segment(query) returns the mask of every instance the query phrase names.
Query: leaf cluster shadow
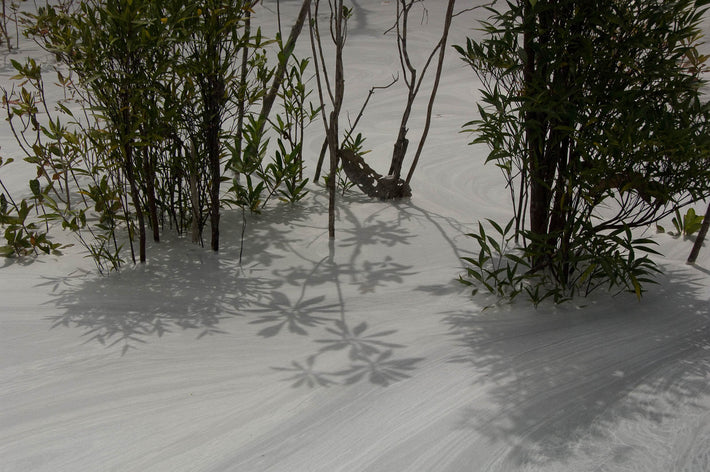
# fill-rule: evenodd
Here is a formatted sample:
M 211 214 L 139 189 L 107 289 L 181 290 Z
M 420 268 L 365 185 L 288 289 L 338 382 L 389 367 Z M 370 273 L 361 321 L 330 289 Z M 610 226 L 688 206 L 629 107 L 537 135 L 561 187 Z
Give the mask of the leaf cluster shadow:
M 263 314 L 251 323 L 261 323 L 269 325 L 258 333 L 265 337 L 275 336 L 287 327 L 289 332 L 306 336 L 312 335 L 306 328 L 317 328 L 324 336 L 313 341 L 320 347 L 303 361 L 293 360 L 289 366 L 275 366 L 273 370 L 287 374 L 285 381 L 290 381 L 293 387 L 325 387 L 335 385 L 349 385 L 365 380 L 384 387 L 408 377 L 422 358 L 397 358 L 396 351 L 407 346 L 390 341 L 397 334 L 396 330 L 374 330 L 367 321 L 354 321 L 348 312 L 346 300 L 351 296 L 373 293 L 396 284 L 404 283 L 407 277 L 415 273 L 411 265 L 401 263 L 391 256 L 379 256 L 375 259 L 363 257 L 363 251 L 366 246 L 391 247 L 410 244 L 415 236 L 400 222 L 380 213 L 393 208 L 388 204 L 374 203 L 352 195 L 339 209 L 338 214 L 340 237 L 338 247 L 330 245 L 328 255 L 317 260 L 299 252 L 301 264 L 272 271 L 275 277 L 300 290 L 299 298 L 293 302 L 281 291 L 278 296 L 284 309 L 274 311 L 274 305 L 258 307 Z M 353 210 L 353 205 L 371 205 L 375 210 L 361 222 Z M 339 368 L 329 370 L 319 367 L 325 357 L 328 365 L 336 364 Z M 332 354 L 339 354 L 338 359 L 332 359 Z M 334 294 L 336 299 L 328 303 Z

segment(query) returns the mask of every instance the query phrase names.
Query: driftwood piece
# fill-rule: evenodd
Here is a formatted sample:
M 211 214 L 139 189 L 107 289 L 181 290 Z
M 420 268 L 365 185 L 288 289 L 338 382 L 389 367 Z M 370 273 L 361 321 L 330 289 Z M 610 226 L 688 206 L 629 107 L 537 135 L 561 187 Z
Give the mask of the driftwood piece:
M 391 176 L 382 176 L 372 169 L 364 160 L 361 156 L 348 149 L 340 149 L 339 154 L 343 169 L 348 177 L 362 192 L 371 197 L 382 199 L 395 199 L 411 197 L 411 189 L 407 183 L 402 179 L 398 179 Z

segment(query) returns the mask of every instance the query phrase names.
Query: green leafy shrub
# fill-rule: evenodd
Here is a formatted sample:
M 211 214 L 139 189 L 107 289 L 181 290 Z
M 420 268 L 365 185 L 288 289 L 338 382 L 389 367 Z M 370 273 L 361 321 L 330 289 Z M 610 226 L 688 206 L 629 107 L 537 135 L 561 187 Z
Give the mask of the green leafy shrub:
M 489 293 L 512 301 L 527 288 L 525 283 L 529 265 L 523 254 L 516 251 L 511 230 L 514 220 L 510 220 L 504 229 L 493 220 L 487 219 L 488 223 L 492 226 L 495 232 L 493 236 L 488 234 L 480 222 L 478 232 L 466 234 L 477 242 L 479 248 L 477 257 L 466 257 L 462 259 L 470 265 L 466 269 L 466 277 L 460 276 L 459 280 L 462 284 L 472 287 L 472 295 L 478 293 L 479 285 L 486 289 Z
M 710 196 L 710 105 L 702 96 L 707 57 L 699 54 L 700 24 L 708 2 L 689 0 L 619 2 L 614 0 L 596 2 L 519 0 L 507 2 L 500 10 L 490 6 L 491 20 L 482 24 L 487 37 L 455 48 L 482 81 L 482 104 L 477 108 L 481 117 L 466 124 L 467 130 L 477 133 L 474 143 L 486 143 L 490 150 L 487 160 L 500 168 L 512 196 L 514 250 L 522 251 L 541 293 L 551 289 L 557 301 L 607 284 L 641 294 L 643 285 L 657 270 L 647 255 L 638 258 L 640 252 L 653 253 L 645 239 L 635 239 L 632 230 L 652 225 L 687 204 Z
M 3 184 L 3 199 L 12 203 L 11 208 L 15 209 L 17 218 L 3 219 L 2 224 L 6 226 L 6 238 L 15 251 L 3 251 L 7 254 L 25 255 L 38 243 L 43 252 L 56 252 L 61 246 L 49 242 L 49 233 L 52 226 L 57 225 L 72 231 L 82 246 L 92 254 L 104 254 L 95 259 L 99 271 L 118 269 L 122 261 L 117 255 L 118 250 L 115 229 L 124 212 L 124 207 L 114 191 L 116 183 L 100 155 L 108 150 L 101 145 L 104 135 L 96 120 L 78 119 L 68 106 L 76 100 L 71 98 L 76 91 L 73 87 L 71 78 L 57 71 L 56 83 L 65 89 L 65 96 L 69 97 L 54 108 L 47 103 L 42 70 L 32 58 L 23 63 L 11 61 L 18 75 L 13 78 L 20 81 L 18 89 L 4 90 L 3 99 L 8 124 L 25 156 L 24 161 L 35 166 L 37 177 L 28 181 L 32 204 L 22 201 L 16 204 Z M 36 210 L 31 219 L 25 208 Z M 96 207 L 99 220 L 92 210 L 92 206 Z M 37 232 L 40 226 L 45 227 L 42 233 Z M 113 244 L 110 252 L 107 244 Z
M 290 203 L 301 200 L 307 192 L 302 153 L 303 131 L 318 113 L 307 101 L 310 91 L 304 82 L 309 60 L 295 60 L 279 40 L 271 42 L 250 26 L 253 2 L 213 0 L 198 3 L 181 0 L 63 0 L 45 5 L 26 17 L 26 34 L 68 67 L 70 74 L 58 73 L 58 81 L 68 99 L 53 106 L 45 100 L 42 69 L 31 59 L 24 64 L 13 61 L 21 87 L 5 93 L 4 102 L 9 124 L 28 161 L 37 167 L 37 178 L 30 183 L 31 199 L 16 205 L 9 194 L 3 190 L 3 224 L 13 225 L 7 233 L 18 253 L 44 241 L 34 224 L 43 223 L 47 233 L 54 222 L 74 232 L 102 271 L 118 269 L 123 262 L 121 250 L 129 245 L 132 260 L 146 261 L 146 242 L 149 229 L 155 242 L 168 224 L 180 233 L 190 231 L 194 242 L 203 244 L 203 230 L 209 226 L 211 248 L 219 248 L 219 220 L 221 205 L 234 203 L 258 213 L 274 195 Z M 268 110 L 258 118 L 251 108 L 264 99 L 276 69 L 267 62 L 269 44 L 280 45 L 279 61 L 292 61 L 278 95 L 283 108 L 267 130 Z M 223 182 L 230 180 L 227 172 L 234 172 L 233 193 L 225 198 L 220 189 Z M 275 149 L 269 149 L 269 134 L 276 133 Z M 36 213 L 30 223 L 28 208 Z M 76 104 L 82 111 L 74 116 Z

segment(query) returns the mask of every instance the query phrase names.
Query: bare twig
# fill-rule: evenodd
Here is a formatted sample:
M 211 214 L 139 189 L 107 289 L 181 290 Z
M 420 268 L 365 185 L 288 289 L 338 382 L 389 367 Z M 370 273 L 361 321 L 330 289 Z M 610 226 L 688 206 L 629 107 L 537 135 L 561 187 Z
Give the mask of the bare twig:
M 343 143 L 347 141 L 353 133 L 364 113 L 364 111 L 370 99 L 376 90 L 381 90 L 386 89 L 392 86 L 399 80 L 399 76 L 393 76 L 392 81 L 388 84 L 384 86 L 373 86 L 369 91 L 368 95 L 361 108 L 354 122 L 351 126 L 350 130 L 348 131 L 343 139 Z

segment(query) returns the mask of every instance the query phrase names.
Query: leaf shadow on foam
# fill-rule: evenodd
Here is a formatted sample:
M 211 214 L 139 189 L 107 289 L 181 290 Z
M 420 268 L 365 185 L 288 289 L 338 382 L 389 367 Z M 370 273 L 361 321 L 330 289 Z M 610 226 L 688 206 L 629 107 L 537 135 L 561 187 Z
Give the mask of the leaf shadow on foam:
M 149 243 L 147 264 L 134 266 L 127 265 L 119 272 L 102 277 L 94 274 L 48 279 L 44 282 L 52 291 L 53 298 L 49 303 L 57 307 L 58 314 L 49 317 L 53 329 L 61 326 L 82 330 L 87 343 L 97 342 L 110 348 L 120 348 L 122 354 L 155 338 L 178 332 L 195 331 L 197 338 L 226 333 L 220 325 L 226 320 L 241 316 L 245 309 L 256 304 L 279 303 L 271 298 L 284 281 L 273 278 L 268 268 L 279 263 L 283 256 L 281 248 L 293 237 L 287 225 L 277 225 L 268 220 L 263 225 L 258 217 L 248 217 L 247 234 L 249 251 L 240 265 L 240 241 L 233 239 L 241 233 L 242 213 L 237 211 L 224 211 L 222 218 L 222 246 L 219 254 L 191 243 L 186 238 L 178 238 L 166 231 L 160 244 Z M 295 208 L 291 215 L 291 225 L 306 222 L 320 207 L 308 208 Z M 286 218 L 284 211 L 278 208 L 277 217 Z
M 682 423 L 689 411 L 705 416 L 710 394 L 710 304 L 705 287 L 708 279 L 688 269 L 670 269 L 639 303 L 632 295 L 594 302 L 580 309 L 571 303 L 537 310 L 522 305 L 475 312 L 449 312 L 444 319 L 461 350 L 449 361 L 470 366 L 479 386 L 493 403 L 479 408 L 474 404 L 462 411 L 458 426 L 463 430 L 472 430 L 494 443 L 508 444 L 498 470 L 570 470 L 569 460 L 585 461 L 594 471 L 602 462 L 613 470 L 638 464 L 640 454 L 627 442 L 615 440 L 612 432 L 621 425 L 645 425 L 659 435 L 670 424 Z M 647 470 L 686 470 L 676 462 L 664 465 L 651 464 Z M 700 425 L 700 435 L 709 433 L 710 424 Z M 693 461 L 694 457 L 682 457 L 672 461 Z
M 281 332 L 282 327 L 289 326 L 289 332 L 306 336 L 313 341 L 314 351 L 303 360 L 295 359 L 288 366 L 273 366 L 272 370 L 285 374 L 284 381 L 290 382 L 293 387 L 325 387 L 337 385 L 350 385 L 364 381 L 384 387 L 408 378 L 423 358 L 403 358 L 398 355 L 399 350 L 408 347 L 396 341 L 398 330 L 377 328 L 377 321 L 373 319 L 361 320 L 361 314 L 353 315 L 348 308 L 348 301 L 353 297 L 368 296 L 406 282 L 407 278 L 416 273 L 411 265 L 400 262 L 400 256 L 371 254 L 370 248 L 394 248 L 413 244 L 416 236 L 391 213 L 400 214 L 390 203 L 375 202 L 356 196 L 349 196 L 338 210 L 338 243 L 330 242 L 328 254 L 318 258 L 301 253 L 300 264 L 274 270 L 273 274 L 288 285 L 299 288 L 299 298 L 289 301 L 283 292 L 279 296 L 283 306 L 288 305 L 297 309 L 275 310 L 273 306 L 259 307 L 266 313 L 251 323 L 275 323 L 259 332 L 262 336 L 269 337 Z M 292 329 L 290 324 L 295 315 L 305 310 L 314 330 Z M 369 211 L 364 212 L 359 208 L 357 213 L 352 208 L 364 204 Z M 367 217 L 360 217 L 360 213 L 370 213 Z
M 342 198 L 338 208 L 339 240 L 337 247 L 328 244 L 327 233 L 321 226 L 327 220 L 326 197 L 314 191 L 309 204 L 295 207 L 279 206 L 259 216 L 248 216 L 241 266 L 239 260 L 241 241 L 232 239 L 241 232 L 241 212 L 225 211 L 223 215 L 222 248 L 218 254 L 194 245 L 183 239 L 166 237 L 164 242 L 149 246 L 147 265 L 126 267 L 120 272 L 103 277 L 93 274 L 83 274 L 72 277 L 46 278 L 42 288 L 52 291 L 50 303 L 58 313 L 47 318 L 53 328 L 62 327 L 79 330 L 87 343 L 97 343 L 125 354 L 158 338 L 193 331 L 197 339 L 246 331 L 249 326 L 257 328 L 255 334 L 265 342 L 287 336 L 297 336 L 313 342 L 316 349 L 305 361 L 294 360 L 290 366 L 271 369 L 287 373 L 292 386 L 338 384 L 349 385 L 363 380 L 384 386 L 407 377 L 421 359 L 402 359 L 395 352 L 404 346 L 387 339 L 396 335 L 396 330 L 378 329 L 374 320 L 353 320 L 347 309 L 347 297 L 371 294 L 402 283 L 413 273 L 412 266 L 394 257 L 363 249 L 372 246 L 396 247 L 410 244 L 414 237 L 406 228 L 399 228 L 382 212 L 391 206 L 356 197 Z M 328 373 L 316 374 L 316 361 L 328 356 Z M 337 361 L 332 359 L 332 353 L 343 354 Z M 361 206 L 356 213 L 353 206 Z
M 402 282 L 410 272 L 410 267 L 387 260 L 379 262 L 365 262 L 352 265 L 355 261 L 336 262 L 332 256 L 328 256 L 307 269 L 302 265 L 279 271 L 277 275 L 301 287 L 300 298 L 291 301 L 283 292 L 271 298 L 280 300 L 280 306 L 257 303 L 257 313 L 262 313 L 253 323 L 267 324 L 259 333 L 262 337 L 273 337 L 285 330 L 312 339 L 316 348 L 304 361 L 293 360 L 288 367 L 278 366 L 273 370 L 289 374 L 284 380 L 291 382 L 293 387 L 307 386 L 311 387 L 353 384 L 365 379 L 382 387 L 409 377 L 409 373 L 414 370 L 421 358 L 398 358 L 395 351 L 407 347 L 390 339 L 396 338 L 397 330 L 377 330 L 375 321 L 360 321 L 348 311 L 347 302 L 349 297 L 343 292 L 365 294 L 374 292 Z M 319 367 L 325 357 L 329 370 Z M 329 295 L 312 296 L 311 291 Z M 333 359 L 334 352 L 338 354 L 337 359 Z

